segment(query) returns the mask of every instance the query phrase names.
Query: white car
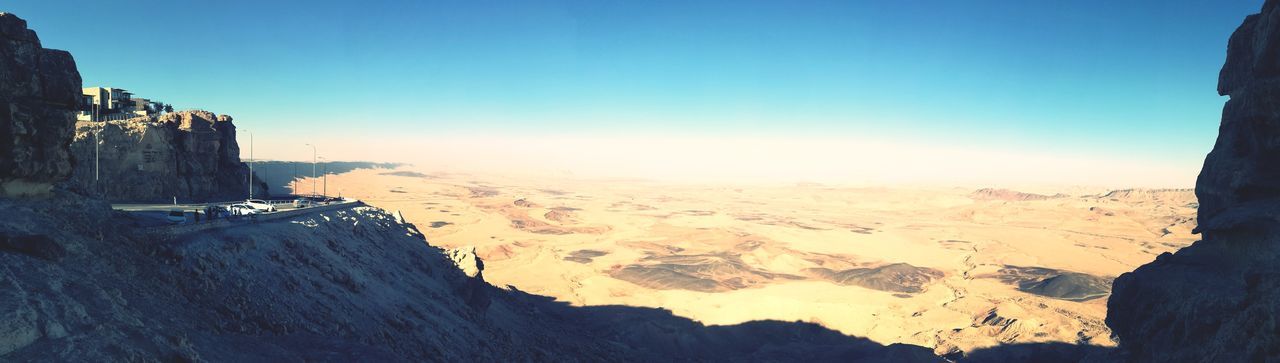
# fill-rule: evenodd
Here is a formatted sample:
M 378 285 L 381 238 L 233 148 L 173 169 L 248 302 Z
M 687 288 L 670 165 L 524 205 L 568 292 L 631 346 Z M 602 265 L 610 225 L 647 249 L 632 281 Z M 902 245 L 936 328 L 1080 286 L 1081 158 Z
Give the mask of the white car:
M 186 222 L 186 217 L 184 211 L 177 209 L 169 211 L 167 218 L 168 221 L 173 224 L 180 224 Z
M 246 203 L 240 203 L 228 206 L 227 209 L 230 215 L 254 215 L 262 213 L 262 211 Z
M 276 207 L 263 200 L 250 199 L 241 204 L 247 205 L 261 212 L 274 212 L 277 210 Z

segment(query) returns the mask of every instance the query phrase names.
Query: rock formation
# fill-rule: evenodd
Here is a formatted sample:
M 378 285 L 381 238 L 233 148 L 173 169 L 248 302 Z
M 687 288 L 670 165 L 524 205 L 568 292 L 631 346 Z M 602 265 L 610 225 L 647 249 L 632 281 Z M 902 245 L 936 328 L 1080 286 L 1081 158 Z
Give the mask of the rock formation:
M 1056 194 L 1051 196 L 1038 194 L 1021 192 L 1006 189 L 984 188 L 975 191 L 970 194 L 970 198 L 979 201 L 1026 201 L 1043 200 L 1068 197 L 1064 194 Z
M 236 140 L 236 128 L 231 117 L 204 111 L 184 111 L 153 117 L 141 117 L 120 121 L 98 122 L 77 122 L 72 151 L 78 161 L 71 183 L 91 195 L 100 195 L 111 201 L 152 202 L 171 201 L 175 196 L 180 202 L 199 201 L 220 201 L 242 199 L 248 197 L 248 166 L 240 160 L 240 149 Z M 268 196 L 267 185 L 255 177 L 254 197 Z M 101 143 L 95 148 L 95 139 Z
M 490 299 L 486 291 L 489 285 L 485 281 L 483 275 L 484 264 L 473 246 L 454 249 L 447 252 L 448 257 L 463 274 L 465 278 L 458 280 L 455 284 L 457 293 L 466 301 L 467 305 L 478 311 L 485 311 L 490 303 Z
M 1108 306 L 1107 322 L 1130 360 L 1142 361 L 1280 361 L 1280 222 L 1280 131 L 1280 8 L 1280 1 L 1267 0 L 1260 14 L 1248 16 L 1230 38 L 1225 65 L 1220 74 L 1218 92 L 1229 97 L 1224 109 L 1216 145 L 1207 157 L 1197 182 L 1199 231 L 1203 239 L 1173 254 L 1162 254 L 1154 261 L 1116 279 Z
M 72 173 L 72 163 L 68 148 L 74 120 L 74 111 L 79 102 L 81 79 L 72 56 L 68 52 L 43 48 L 35 32 L 27 28 L 27 22 L 9 13 L 0 13 L 0 196 L 44 195 L 50 191 L 54 183 L 64 180 Z

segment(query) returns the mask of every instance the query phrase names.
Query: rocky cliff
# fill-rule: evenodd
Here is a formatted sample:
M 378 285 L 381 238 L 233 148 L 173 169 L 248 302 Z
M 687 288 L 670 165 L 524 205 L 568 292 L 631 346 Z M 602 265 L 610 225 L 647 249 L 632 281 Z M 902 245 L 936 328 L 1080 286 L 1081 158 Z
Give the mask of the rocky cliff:
M 17 17 L 0 15 L 6 43 L 0 47 L 0 100 L 9 107 L 2 120 L 5 156 L 0 171 L 7 193 L 0 196 L 0 361 L 657 361 L 686 360 L 747 361 L 938 361 L 927 348 L 903 345 L 886 346 L 807 323 L 769 321 L 711 327 L 660 310 L 619 306 L 575 307 L 543 297 L 495 287 L 483 280 L 483 264 L 472 249 L 446 252 L 430 245 L 416 228 L 384 211 L 364 206 L 320 208 L 271 220 L 251 221 L 203 233 L 181 233 L 191 226 L 135 227 L 130 216 L 114 211 L 104 199 L 76 193 L 89 179 L 93 144 L 87 134 L 101 126 L 100 189 L 113 198 L 149 199 L 166 193 L 195 198 L 234 193 L 247 177 L 239 161 L 231 119 L 204 112 L 177 113 L 160 118 L 84 126 L 74 152 L 80 159 L 71 188 L 51 188 L 72 173 L 67 148 L 72 139 L 69 106 L 80 82 L 67 54 L 41 51 L 33 35 Z M 43 199 L 10 197 L 39 185 Z
M 1220 73 L 1218 92 L 1230 98 L 1224 107 L 1218 138 L 1199 175 L 1195 192 L 1199 199 L 1198 220 L 1202 240 L 1173 254 L 1165 253 L 1154 261 L 1116 279 L 1108 306 L 1107 322 L 1130 359 L 1140 361 L 1280 361 L 1280 169 L 1280 8 L 1280 1 L 1267 0 L 1259 14 L 1249 16 L 1229 39 L 1226 62 Z
M 858 361 L 891 362 L 940 361 L 927 348 L 905 345 L 884 345 L 832 331 L 811 323 L 768 321 L 712 327 L 656 309 L 615 306 L 577 307 L 510 288 L 497 288 L 483 281 L 483 265 L 469 249 L 449 252 L 430 246 L 415 229 L 382 210 L 363 206 L 318 212 L 289 219 L 185 235 L 155 234 L 110 221 L 112 213 L 104 202 L 60 194 L 37 202 L 0 199 L 0 357 L 0 361 L 593 361 Z
M 71 183 L 80 189 L 112 201 L 149 202 L 171 201 L 175 196 L 180 201 L 221 201 L 247 198 L 248 194 L 248 166 L 240 161 L 240 151 L 236 138 L 236 128 L 231 117 L 204 111 L 184 111 L 153 117 L 141 117 L 120 121 L 98 122 L 78 122 L 71 149 L 77 161 Z M 264 197 L 269 194 L 266 185 L 255 178 L 254 197 Z M 95 149 L 94 141 L 101 142 Z
M 81 82 L 74 60 L 68 52 L 43 48 L 35 32 L 27 28 L 25 21 L 11 14 L 0 13 L 0 196 L 44 195 L 49 192 L 53 184 L 64 179 L 71 174 L 71 161 L 68 150 L 74 119 L 74 109 L 79 102 Z

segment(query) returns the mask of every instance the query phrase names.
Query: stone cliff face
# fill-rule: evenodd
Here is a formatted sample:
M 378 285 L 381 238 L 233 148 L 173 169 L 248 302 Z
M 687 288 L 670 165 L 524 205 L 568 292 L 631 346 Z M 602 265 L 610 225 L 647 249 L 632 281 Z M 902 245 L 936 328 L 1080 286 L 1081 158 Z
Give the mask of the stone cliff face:
M 1226 62 L 1220 74 L 1219 93 L 1230 97 L 1225 106 L 1216 144 L 1206 159 L 1195 190 L 1199 201 L 1199 224 L 1202 240 L 1173 254 L 1165 253 L 1154 261 L 1116 279 L 1108 306 L 1107 322 L 1130 359 L 1144 361 L 1280 361 L 1280 169 L 1280 8 L 1280 1 L 1267 0 L 1260 14 L 1249 16 L 1230 38 Z
M 72 151 L 78 161 L 71 183 L 92 195 L 100 195 L 112 201 L 150 202 L 169 201 L 176 196 L 180 202 L 242 199 L 248 196 L 248 168 L 240 159 L 240 151 L 236 139 L 236 127 L 229 116 L 203 111 L 183 111 L 150 118 L 143 117 L 120 121 L 77 123 Z M 266 185 L 255 178 L 254 197 L 266 197 L 268 193 Z M 102 142 L 95 151 L 95 140 Z
M 54 183 L 64 180 L 71 174 L 72 164 L 68 151 L 74 118 L 74 110 L 79 101 L 81 80 L 73 58 L 68 52 L 43 48 L 35 32 L 27 28 L 25 21 L 11 14 L 0 13 L 0 196 L 47 195 Z

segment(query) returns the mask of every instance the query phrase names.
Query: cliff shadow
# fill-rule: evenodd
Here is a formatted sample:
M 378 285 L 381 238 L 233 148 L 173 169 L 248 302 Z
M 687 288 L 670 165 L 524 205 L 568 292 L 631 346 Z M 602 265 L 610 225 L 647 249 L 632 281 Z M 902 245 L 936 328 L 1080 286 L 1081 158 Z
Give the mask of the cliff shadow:
M 590 306 L 578 307 L 550 297 L 528 294 L 509 286 L 510 290 L 495 289 L 497 294 L 507 294 L 530 303 L 531 308 L 583 329 L 591 336 L 625 345 L 637 361 L 661 361 L 674 357 L 690 361 L 795 361 L 818 362 L 944 362 L 928 348 L 906 344 L 883 345 L 865 338 L 849 336 L 814 323 L 770 320 L 753 321 L 732 325 L 709 325 L 676 315 L 667 309 L 614 305 Z
M 667 309 L 619 305 L 573 306 L 546 296 L 528 294 L 508 285 L 509 290 L 494 288 L 498 294 L 508 294 L 530 302 L 533 308 L 584 329 L 589 335 L 623 344 L 634 350 L 638 361 L 658 361 L 672 357 L 693 361 L 783 361 L 830 362 L 1114 362 L 1123 360 L 1117 348 L 1056 342 L 1007 344 L 975 350 L 966 354 L 938 356 L 929 348 L 899 343 L 885 345 L 866 338 L 847 335 L 814 323 L 798 321 L 759 320 L 730 325 L 710 325 L 675 315 Z
M 291 183 L 295 180 L 311 176 L 313 172 L 313 163 L 298 161 L 258 161 L 253 164 L 254 174 L 266 183 L 275 196 L 286 196 L 292 193 Z M 315 163 L 314 172 L 318 175 L 336 175 L 360 169 L 388 169 L 406 165 L 398 163 L 384 163 L 353 161 L 331 161 Z M 298 186 L 303 191 L 310 192 L 310 186 Z
M 962 357 L 950 357 L 962 362 L 1029 362 L 1052 363 L 1097 362 L 1119 362 L 1124 360 L 1118 348 L 1057 342 L 1048 343 L 1027 343 L 1005 344 L 987 348 L 977 349 Z

